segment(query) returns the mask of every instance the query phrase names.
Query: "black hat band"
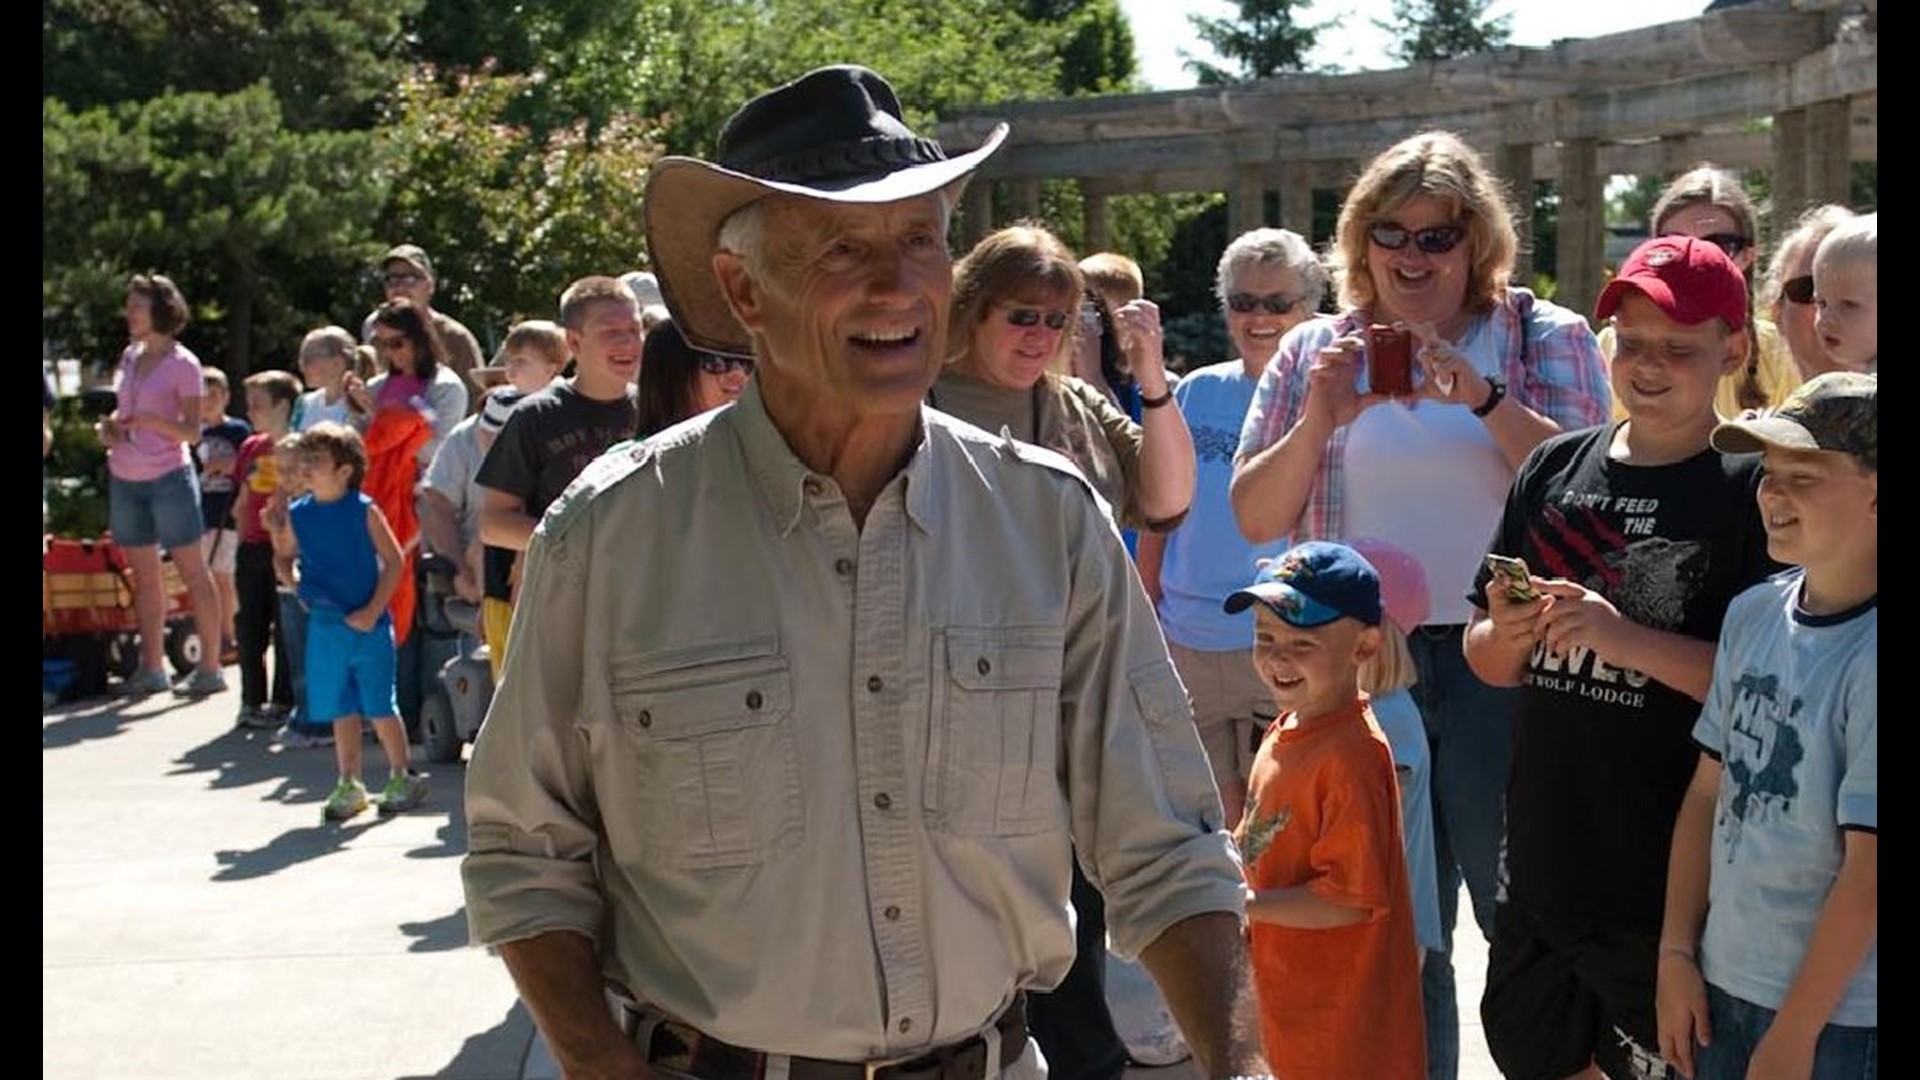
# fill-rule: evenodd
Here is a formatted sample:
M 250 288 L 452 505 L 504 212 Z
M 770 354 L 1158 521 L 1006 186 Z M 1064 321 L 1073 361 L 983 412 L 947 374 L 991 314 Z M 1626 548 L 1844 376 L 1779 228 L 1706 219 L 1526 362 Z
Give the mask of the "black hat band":
M 916 137 L 877 136 L 825 145 L 745 163 L 720 162 L 723 166 L 761 179 L 781 182 L 800 183 L 839 180 L 891 172 L 907 167 L 932 164 L 948 160 L 944 150 L 933 140 Z

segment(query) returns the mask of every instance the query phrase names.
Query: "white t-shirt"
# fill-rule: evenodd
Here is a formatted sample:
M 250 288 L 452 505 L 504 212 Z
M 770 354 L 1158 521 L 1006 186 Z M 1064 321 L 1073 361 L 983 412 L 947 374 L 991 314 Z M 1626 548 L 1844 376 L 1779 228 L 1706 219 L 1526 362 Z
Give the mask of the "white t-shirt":
M 322 422 L 351 423 L 349 399 L 344 392 L 337 402 L 330 404 L 325 401 L 326 393 L 324 389 L 317 389 L 301 395 L 297 431 L 306 431 Z
M 1514 472 L 1483 423 L 1466 406 L 1423 399 L 1411 406 L 1392 401 L 1368 408 L 1351 425 L 1342 469 L 1348 535 L 1395 540 L 1419 557 L 1428 580 L 1431 603 L 1430 625 L 1467 623 L 1472 608 L 1466 598 L 1503 510 Z M 1482 315 L 1455 346 L 1483 376 L 1501 372 L 1487 318 Z

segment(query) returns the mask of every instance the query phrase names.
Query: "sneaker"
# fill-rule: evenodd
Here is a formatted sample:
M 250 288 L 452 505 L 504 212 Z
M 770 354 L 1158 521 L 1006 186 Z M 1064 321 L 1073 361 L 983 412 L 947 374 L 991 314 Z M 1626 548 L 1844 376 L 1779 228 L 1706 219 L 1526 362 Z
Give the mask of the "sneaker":
M 283 727 L 274 741 L 283 750 L 299 750 L 331 747 L 335 743 L 332 735 L 313 735 L 295 730 L 290 727 Z
M 412 809 L 422 804 L 428 795 L 429 787 L 427 780 L 424 776 L 409 773 L 391 776 L 379 796 L 378 814 L 385 816 Z
M 193 672 L 173 685 L 173 694 L 182 697 L 203 697 L 225 692 L 228 688 L 224 676 L 217 671 L 196 668 Z
M 156 669 L 141 669 L 122 683 L 122 693 L 127 696 L 140 697 L 167 691 L 170 687 L 169 680 L 163 671 Z
M 269 707 L 257 706 L 247 706 L 240 710 L 236 723 L 238 727 L 259 730 L 272 730 L 280 728 L 283 724 L 280 716 Z
M 357 779 L 342 779 L 330 793 L 323 808 L 323 821 L 346 821 L 366 810 L 369 804 L 368 793 L 363 783 Z

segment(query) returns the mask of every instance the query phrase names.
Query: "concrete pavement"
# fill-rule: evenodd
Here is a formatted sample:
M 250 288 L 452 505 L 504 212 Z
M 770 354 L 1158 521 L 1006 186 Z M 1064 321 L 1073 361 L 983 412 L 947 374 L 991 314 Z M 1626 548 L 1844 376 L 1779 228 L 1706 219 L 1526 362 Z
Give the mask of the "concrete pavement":
M 425 766 L 434 788 L 424 808 L 383 821 L 371 811 L 344 825 L 322 825 L 319 809 L 336 774 L 331 749 L 282 752 L 266 733 L 236 730 L 237 690 L 188 704 L 166 695 L 133 702 L 101 700 L 59 706 L 43 715 L 43 1077 L 47 1080 L 550 1080 L 559 1076 L 498 958 L 468 946 L 457 860 L 465 851 L 461 766 Z M 1485 949 L 1470 932 L 1458 965 L 1465 1031 L 1461 1080 L 1496 1080 L 1476 1023 Z M 1135 1071 L 1137 1080 L 1193 1080 L 1190 1064 Z M 374 788 L 385 776 L 384 758 L 369 740 L 365 770 Z

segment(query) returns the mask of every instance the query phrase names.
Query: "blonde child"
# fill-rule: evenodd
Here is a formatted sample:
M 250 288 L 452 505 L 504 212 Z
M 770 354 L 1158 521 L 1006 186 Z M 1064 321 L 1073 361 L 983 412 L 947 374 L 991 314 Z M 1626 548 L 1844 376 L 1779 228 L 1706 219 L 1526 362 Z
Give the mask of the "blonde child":
M 313 722 L 307 717 L 304 667 L 306 643 L 307 611 L 297 595 L 294 567 L 295 546 L 287 511 L 291 503 L 308 492 L 299 462 L 300 433 L 283 435 L 273 446 L 278 481 L 262 512 L 262 522 L 272 539 L 276 588 L 276 631 L 285 653 L 294 705 L 275 741 L 281 750 L 326 748 L 333 744 L 332 725 Z
M 298 592 L 309 613 L 306 667 L 308 712 L 313 720 L 333 723 L 339 779 L 322 808 L 324 821 L 345 821 L 364 811 L 371 803 L 362 777 L 361 717 L 370 719 L 391 771 L 377 802 L 382 816 L 417 807 L 427 797 L 427 780 L 409 771 L 407 736 L 396 705 L 394 625 L 388 607 L 406 565 L 392 530 L 377 504 L 360 490 L 369 460 L 359 435 L 349 426 L 328 422 L 303 432 L 297 451 L 302 475 L 309 489 L 288 508 Z
M 1385 540 L 1356 538 L 1350 545 L 1378 571 L 1384 612 L 1381 647 L 1361 666 L 1360 687 L 1369 697 L 1372 712 L 1392 751 L 1400 797 L 1404 852 L 1406 856 L 1416 932 L 1422 963 L 1427 952 L 1447 947 L 1442 934 L 1431 800 L 1431 763 L 1425 725 L 1411 691 L 1418 677 L 1408 640 L 1408 632 L 1424 624 L 1430 612 L 1430 595 L 1423 567 L 1415 556 Z
M 364 419 L 357 419 L 348 390 L 350 381 L 354 376 L 355 354 L 358 344 L 348 331 L 336 325 L 328 325 L 309 331 L 303 339 L 298 354 L 298 363 L 302 379 L 309 389 L 300 399 L 292 430 L 304 431 L 324 421 L 364 425 Z
M 1281 712 L 1261 743 L 1252 768 L 1246 812 L 1235 832 L 1248 882 L 1249 952 L 1260 1006 L 1263 1048 L 1273 1074 L 1293 1080 L 1424 1080 L 1426 1072 L 1420 969 L 1392 755 L 1360 687 L 1360 669 L 1382 646 L 1380 577 L 1366 559 L 1344 544 L 1316 541 L 1300 544 L 1264 566 L 1252 584 L 1225 599 L 1229 614 L 1255 607 L 1254 665 Z
M 469 374 L 477 388 L 483 392 L 503 383 L 511 385 L 523 394 L 531 394 L 543 389 L 560 376 L 568 358 L 565 332 L 559 324 L 542 318 L 519 321 L 510 328 L 492 365 L 476 368 Z
M 241 676 L 242 702 L 237 720 L 238 726 L 268 730 L 280 727 L 295 708 L 291 667 L 283 636 L 279 631 L 272 541 L 261 514 L 280 483 L 281 471 L 274 452 L 277 441 L 289 433 L 292 414 L 300 395 L 300 383 L 288 372 L 276 370 L 257 373 L 243 383 L 248 415 L 255 431 L 241 446 L 235 468 L 240 481 L 232 513 L 239 541 L 234 560 L 238 605 L 236 622 L 239 633 L 238 663 Z M 268 684 L 266 657 L 270 647 L 274 655 L 272 682 Z
M 216 366 L 202 365 L 203 393 L 201 400 L 201 437 L 193 452 L 199 471 L 203 522 L 202 551 L 219 596 L 221 629 L 220 658 L 223 666 L 237 661 L 235 560 L 238 535 L 230 515 L 235 498 L 237 482 L 235 468 L 240 448 L 252 432 L 247 422 L 227 414 L 231 398 L 228 375 Z
M 1842 221 L 1822 240 L 1813 260 L 1815 329 L 1830 356 L 1849 370 L 1877 373 L 1877 212 Z

